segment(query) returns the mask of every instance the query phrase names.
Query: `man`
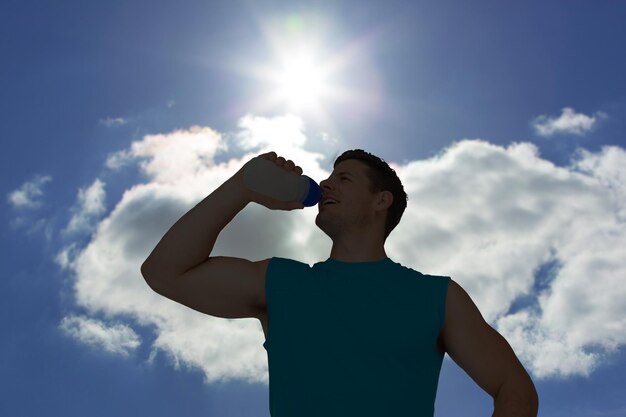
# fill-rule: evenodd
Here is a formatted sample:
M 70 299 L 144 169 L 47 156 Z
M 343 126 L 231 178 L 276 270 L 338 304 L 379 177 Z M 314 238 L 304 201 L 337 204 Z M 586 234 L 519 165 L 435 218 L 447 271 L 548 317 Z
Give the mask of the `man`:
M 255 262 L 231 257 L 209 257 L 219 233 L 251 200 L 273 210 L 303 209 L 298 201 L 282 202 L 247 189 L 243 181 L 243 168 L 187 213 L 166 233 L 141 267 L 142 274 L 151 288 L 162 295 L 203 313 L 222 318 L 254 317 L 260 320 L 266 339 L 270 380 L 270 412 L 273 417 L 340 416 L 432 416 L 441 362 L 445 352 L 494 399 L 494 416 L 537 416 L 538 397 L 531 379 L 504 338 L 486 323 L 468 294 L 450 277 L 425 275 L 392 261 L 385 253 L 384 241 L 399 222 L 406 205 L 407 196 L 395 172 L 381 159 L 362 150 L 344 152 L 336 161 L 332 175 L 320 184 L 322 193 L 315 224 L 333 240 L 330 258 L 311 267 L 295 260 L 275 257 Z M 302 175 L 302 169 L 274 152 L 259 155 L 290 172 Z

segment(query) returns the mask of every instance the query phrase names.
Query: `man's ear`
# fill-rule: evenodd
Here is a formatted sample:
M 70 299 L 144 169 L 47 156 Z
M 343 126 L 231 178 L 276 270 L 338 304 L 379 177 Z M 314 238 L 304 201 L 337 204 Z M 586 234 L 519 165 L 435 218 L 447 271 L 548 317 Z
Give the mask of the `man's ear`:
M 385 209 L 389 208 L 393 203 L 393 194 L 389 191 L 382 191 L 379 196 L 379 198 L 377 204 L 381 205 Z

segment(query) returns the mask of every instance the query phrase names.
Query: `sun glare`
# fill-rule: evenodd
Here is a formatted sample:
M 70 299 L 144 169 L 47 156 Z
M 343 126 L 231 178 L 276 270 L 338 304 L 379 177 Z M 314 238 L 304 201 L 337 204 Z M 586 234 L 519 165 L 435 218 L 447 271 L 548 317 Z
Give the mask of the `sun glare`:
M 335 115 L 339 112 L 349 108 L 352 114 L 367 110 L 377 103 L 378 85 L 371 75 L 371 71 L 363 59 L 368 46 L 367 38 L 354 40 L 347 43 L 339 39 L 332 40 L 333 29 L 330 21 L 323 17 L 305 16 L 290 16 L 286 19 L 270 18 L 262 21 L 261 26 L 264 40 L 269 52 L 264 61 L 252 63 L 244 58 L 236 68 L 259 81 L 254 91 L 255 99 L 248 104 L 252 112 L 262 113 L 273 112 L 292 113 L 329 127 Z M 368 81 L 367 88 L 355 90 L 353 86 L 366 76 Z
M 276 88 L 276 92 L 280 100 L 284 100 L 292 110 L 304 110 L 314 108 L 320 105 L 320 102 L 324 97 L 328 88 L 328 82 L 320 64 L 315 62 L 315 58 L 310 54 L 305 51 L 295 55 L 292 58 L 282 64 L 282 68 L 278 70 L 273 80 Z

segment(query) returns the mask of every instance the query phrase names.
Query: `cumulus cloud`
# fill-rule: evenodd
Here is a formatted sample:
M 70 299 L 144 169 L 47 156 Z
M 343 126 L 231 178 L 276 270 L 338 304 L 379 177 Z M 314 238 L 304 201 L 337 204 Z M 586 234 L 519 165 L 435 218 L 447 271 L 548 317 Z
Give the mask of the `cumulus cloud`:
M 537 147 L 529 143 L 515 143 L 505 148 L 475 138 L 459 141 L 432 158 L 391 164 L 401 178 L 410 199 L 402 221 L 387 240 L 386 249 L 392 259 L 421 272 L 453 276 L 474 299 L 486 320 L 505 336 L 529 371 L 539 378 L 591 373 L 612 350 L 626 343 L 626 288 L 620 284 L 626 273 L 624 205 L 626 154 L 622 148 L 608 147 L 597 153 L 580 150 L 569 167 L 559 167 L 540 157 Z M 331 174 L 319 166 L 324 155 L 307 151 L 305 126 L 298 119 L 249 117 L 241 120 L 239 155 L 217 165 L 214 154 L 226 147 L 222 135 L 209 128 L 198 127 L 145 137 L 126 150 L 129 160 L 136 160 L 149 182 L 128 189 L 85 247 L 65 248 L 56 261 L 74 274 L 75 302 L 92 313 L 132 316 L 141 324 L 154 326 L 157 334 L 152 353 L 165 352 L 175 364 L 201 368 L 207 382 L 231 378 L 268 382 L 261 324 L 255 319 L 227 320 L 204 315 L 153 293 L 140 275 L 140 266 L 157 242 L 180 217 L 241 168 L 251 157 L 272 150 L 298 163 L 309 176 L 321 180 Z M 281 213 L 251 203 L 221 232 L 212 254 L 258 260 L 275 256 L 288 257 L 312 264 L 328 257 L 332 242 L 315 225 L 316 208 Z M 546 265 L 557 265 L 546 276 Z
M 82 316 L 66 316 L 61 322 L 59 326 L 64 333 L 82 343 L 102 349 L 108 352 L 127 356 L 139 346 L 141 342 L 139 336 L 129 326 L 122 324 L 117 324 L 110 326 L 101 321 L 95 319 Z
M 238 136 L 239 140 L 239 146 L 244 149 L 253 149 L 263 145 L 267 145 L 273 148 L 281 147 L 288 143 L 293 147 L 302 147 L 306 141 L 306 138 L 303 131 L 304 125 L 302 119 L 296 116 L 290 115 L 269 118 L 247 115 L 240 120 L 239 125 L 241 130 Z
M 142 141 L 133 142 L 130 150 L 125 153 L 125 159 L 141 159 L 140 167 L 143 172 L 152 178 L 155 183 L 162 184 L 188 183 L 201 178 L 214 159 L 217 152 L 227 149 L 226 144 L 222 141 L 219 133 L 207 127 L 194 126 L 187 130 L 179 130 L 166 134 L 146 135 Z
M 548 137 L 558 134 L 572 134 L 581 136 L 589 132 L 600 119 L 608 117 L 604 112 L 597 112 L 592 116 L 588 116 L 582 113 L 576 113 L 574 109 L 567 107 L 562 109 L 562 114 L 558 117 L 550 117 L 545 115 L 541 115 L 534 119 L 531 124 L 537 134 L 541 136 Z

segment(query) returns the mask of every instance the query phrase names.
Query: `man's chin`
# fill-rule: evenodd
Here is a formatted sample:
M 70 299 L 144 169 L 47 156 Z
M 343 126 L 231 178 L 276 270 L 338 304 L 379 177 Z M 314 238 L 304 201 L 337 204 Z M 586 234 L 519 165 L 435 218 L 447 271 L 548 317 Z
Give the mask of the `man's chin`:
M 316 215 L 315 223 L 318 228 L 323 232 L 330 237 L 331 235 L 327 232 L 330 230 L 334 229 L 333 224 L 328 221 L 327 219 L 323 220 L 319 218 L 319 213 L 317 217 Z

